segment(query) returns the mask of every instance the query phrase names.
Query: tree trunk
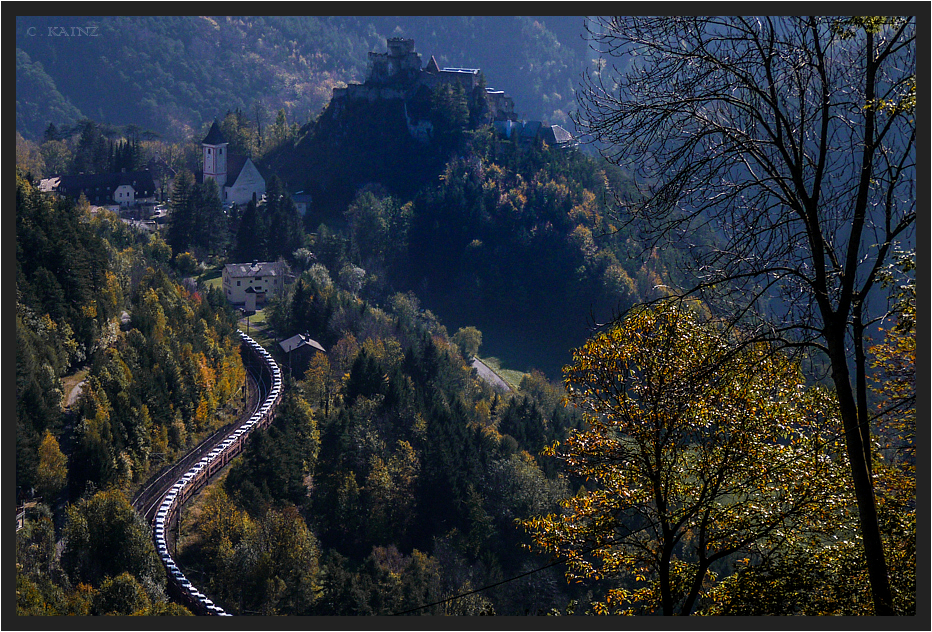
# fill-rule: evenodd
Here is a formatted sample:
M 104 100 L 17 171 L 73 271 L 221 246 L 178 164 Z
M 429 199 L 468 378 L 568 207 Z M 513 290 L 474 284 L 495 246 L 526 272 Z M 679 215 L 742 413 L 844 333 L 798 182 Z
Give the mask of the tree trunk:
M 894 615 L 892 599 L 884 554 L 867 454 L 868 447 L 863 441 L 858 416 L 858 411 L 850 382 L 844 345 L 844 328 L 839 328 L 840 334 L 827 333 L 826 338 L 829 346 L 833 380 L 836 387 L 837 396 L 844 429 L 847 454 L 849 459 L 857 504 L 864 550 L 876 615 Z

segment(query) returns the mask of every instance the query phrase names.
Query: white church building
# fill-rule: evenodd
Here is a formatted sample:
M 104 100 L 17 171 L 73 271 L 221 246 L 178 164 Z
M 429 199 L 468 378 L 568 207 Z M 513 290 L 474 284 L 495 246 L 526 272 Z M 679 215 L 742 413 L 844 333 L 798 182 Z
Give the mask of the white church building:
M 202 178 L 216 180 L 223 204 L 227 206 L 232 204 L 245 205 L 255 196 L 258 202 L 266 192 L 266 180 L 249 157 L 230 153 L 216 119 L 202 142 L 203 164 Z

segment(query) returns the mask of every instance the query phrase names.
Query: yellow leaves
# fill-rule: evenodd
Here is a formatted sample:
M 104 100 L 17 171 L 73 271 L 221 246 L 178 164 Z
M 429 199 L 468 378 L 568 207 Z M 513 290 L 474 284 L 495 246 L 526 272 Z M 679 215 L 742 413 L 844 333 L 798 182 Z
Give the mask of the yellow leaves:
M 97 317 L 97 308 L 96 301 L 92 301 L 88 303 L 81 306 L 80 310 L 82 317 L 92 319 Z
M 47 429 L 40 444 L 38 453 L 37 480 L 40 493 L 50 501 L 64 486 L 67 481 L 67 458 L 61 451 L 58 441 Z
M 385 340 L 380 338 L 377 339 L 369 338 L 362 344 L 362 350 L 377 360 L 387 372 L 391 372 L 392 369 L 400 364 L 404 358 L 404 352 L 398 340 L 392 339 Z
M 823 529 L 835 506 L 847 507 L 846 490 L 837 484 L 841 464 L 826 456 L 837 454 L 831 434 L 837 420 L 834 401 L 825 389 L 805 389 L 798 367 L 765 345 L 738 345 L 713 324 L 704 322 L 686 305 L 670 302 L 634 311 L 618 325 L 589 339 L 564 370 L 568 402 L 583 411 L 589 427 L 568 437 L 563 445 L 551 445 L 546 454 L 561 457 L 570 473 L 585 478 L 592 489 L 561 501 L 564 514 L 524 522 L 536 546 L 568 561 L 567 578 L 626 577 L 644 587 L 603 603 L 604 612 L 626 608 L 659 609 L 659 591 L 689 585 L 714 586 L 716 578 L 689 561 L 744 547 L 744 543 L 792 539 L 807 528 Z M 672 565 L 671 585 L 662 588 L 658 578 L 661 559 Z M 671 541 L 677 544 L 677 558 L 671 557 Z M 642 528 L 631 528 L 635 515 Z

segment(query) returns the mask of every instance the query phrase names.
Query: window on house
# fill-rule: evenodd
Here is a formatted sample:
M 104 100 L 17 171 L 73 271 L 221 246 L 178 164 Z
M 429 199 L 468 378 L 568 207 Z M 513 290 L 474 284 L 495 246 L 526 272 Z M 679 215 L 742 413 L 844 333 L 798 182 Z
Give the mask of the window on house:
M 241 281 L 239 280 L 238 279 L 237 284 L 238 287 L 241 286 Z

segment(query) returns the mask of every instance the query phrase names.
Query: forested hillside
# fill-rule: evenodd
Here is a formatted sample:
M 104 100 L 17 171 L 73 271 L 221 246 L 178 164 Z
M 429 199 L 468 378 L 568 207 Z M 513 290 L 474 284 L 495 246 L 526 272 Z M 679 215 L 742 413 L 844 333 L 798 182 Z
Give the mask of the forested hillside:
M 29 505 L 15 543 L 19 615 L 189 615 L 171 600 L 149 526 L 128 500 L 157 473 L 242 412 L 249 390 L 236 330 L 245 313 L 225 300 L 220 277 L 226 263 L 273 260 L 286 281 L 252 316 L 253 333 L 282 366 L 283 393 L 273 421 L 180 512 L 170 545 L 177 564 L 216 603 L 236 615 L 538 614 L 823 615 L 916 614 L 916 338 L 915 26 L 913 18 L 623 17 L 598 19 L 595 38 L 618 63 L 583 72 L 588 57 L 581 18 L 521 17 L 20 17 L 17 21 L 16 318 L 16 481 L 18 506 Z M 40 188 L 40 178 L 66 173 L 97 173 L 152 169 L 168 214 L 138 230 L 111 211 Z M 417 53 L 442 65 L 482 68 L 474 84 L 393 75 L 332 100 L 333 88 L 367 79 L 367 55 L 398 35 L 415 39 Z M 201 139 L 215 119 L 230 152 L 249 156 L 264 179 L 264 195 L 226 206 L 215 180 L 201 176 Z M 509 92 L 521 117 L 565 124 L 579 88 L 580 125 L 600 142 L 604 155 L 542 133 L 511 135 L 490 123 L 487 85 Z M 278 343 L 299 333 L 314 339 L 316 352 L 288 355 Z M 480 358 L 502 363 L 510 384 L 479 376 Z
M 435 57 L 441 65 L 483 67 L 492 85 L 510 92 L 520 104 L 521 116 L 565 123 L 585 61 L 581 17 L 541 18 L 510 16 L 423 17 L 419 16 L 172 17 L 22 16 L 17 18 L 17 130 L 27 139 L 38 140 L 49 123 L 71 125 L 84 117 L 117 125 L 134 124 L 177 143 L 227 111 L 241 110 L 261 127 L 272 126 L 277 111 L 283 108 L 289 120 L 303 124 L 314 119 L 330 99 L 332 87 L 365 78 L 368 51 L 384 51 L 386 37 L 401 35 L 416 38 L 418 50 Z M 547 25 L 558 22 L 559 31 L 548 30 Z
M 238 402 L 245 376 L 231 314 L 221 294 L 170 277 L 171 248 L 158 236 L 139 233 L 105 210 L 92 215 L 86 202 L 49 198 L 25 178 L 16 176 L 16 347 L 16 486 L 18 500 L 39 500 L 38 514 L 18 540 L 18 585 L 21 612 L 32 614 L 157 614 L 184 611 L 167 603 L 164 592 L 164 570 L 156 556 L 147 525 L 125 499 L 152 471 L 186 453 L 205 433 L 221 425 Z M 64 539 L 60 558 L 55 551 L 56 527 Z
M 394 294 L 383 310 L 361 301 L 343 284 L 331 281 L 323 266 L 318 264 L 299 278 L 292 297 L 276 306 L 273 322 L 306 328 L 329 349 L 315 356 L 306 371 L 295 374 L 275 424 L 251 441 L 239 462 L 192 519 L 179 562 L 202 571 L 208 593 L 234 613 L 347 615 L 392 614 L 415 609 L 413 614 L 526 614 L 567 602 L 578 590 L 564 586 L 551 568 L 523 582 L 444 603 L 445 599 L 545 565 L 546 560 L 521 549 L 529 541 L 515 520 L 556 509 L 556 500 L 581 482 L 564 480 L 553 461 L 536 455 L 548 442 L 565 439 L 580 417 L 559 405 L 561 389 L 538 374 L 527 376 L 518 395 L 502 396 L 477 379 L 453 336 L 412 295 Z
M 301 274 L 287 296 L 267 309 L 277 331 L 311 331 L 329 350 L 315 357 L 306 371 L 293 375 L 274 426 L 254 438 L 240 460 L 184 524 L 178 559 L 185 567 L 198 569 L 202 585 L 218 602 L 237 614 L 387 614 L 409 610 L 437 614 L 518 614 L 544 612 L 584 593 L 561 584 L 558 569 L 535 572 L 526 582 L 451 601 L 446 599 L 545 566 L 545 560 L 522 547 L 530 542 L 516 521 L 556 509 L 556 501 L 582 482 L 563 479 L 554 460 L 539 455 L 543 447 L 579 427 L 580 417 L 560 404 L 562 389 L 538 372 L 527 376 L 516 395 L 502 395 L 478 380 L 467 363 L 480 341 L 466 330 L 451 334 L 412 293 L 390 295 L 381 309 L 359 298 L 362 285 L 352 266 L 331 278 L 326 266 L 318 262 Z M 184 614 L 165 599 L 164 576 L 146 526 L 125 499 L 154 468 L 189 449 L 200 435 L 221 424 L 244 379 L 229 311 L 218 291 L 173 279 L 182 261 L 158 235 L 144 236 L 103 211 L 91 216 L 87 204 L 47 197 L 23 177 L 18 178 L 17 484 L 25 499 L 35 486 L 40 503 L 18 536 L 18 611 L 22 614 Z M 83 394 L 66 410 L 63 382 L 79 369 L 85 373 Z
M 363 270 L 365 295 L 381 302 L 394 291 L 412 291 L 451 327 L 477 326 L 485 336 L 486 350 L 522 370 L 537 368 L 557 379 L 573 348 L 582 342 L 594 325 L 638 302 L 662 295 L 680 267 L 674 264 L 683 253 L 656 250 L 611 213 L 615 194 L 634 193 L 632 181 L 617 167 L 574 148 L 501 138 L 490 126 L 470 124 L 469 99 L 462 93 L 431 97 L 431 120 L 435 121 L 433 141 L 421 144 L 406 130 L 402 101 L 349 102 L 337 117 L 330 106 L 316 122 L 300 128 L 294 139 L 267 155 L 262 162 L 285 181 L 288 189 L 309 192 L 313 198 L 304 217 L 305 229 L 314 236 L 313 253 L 333 273 L 350 264 Z M 711 242 L 712 234 L 701 230 L 692 236 L 695 243 Z M 460 111 L 458 118 L 439 114 Z

